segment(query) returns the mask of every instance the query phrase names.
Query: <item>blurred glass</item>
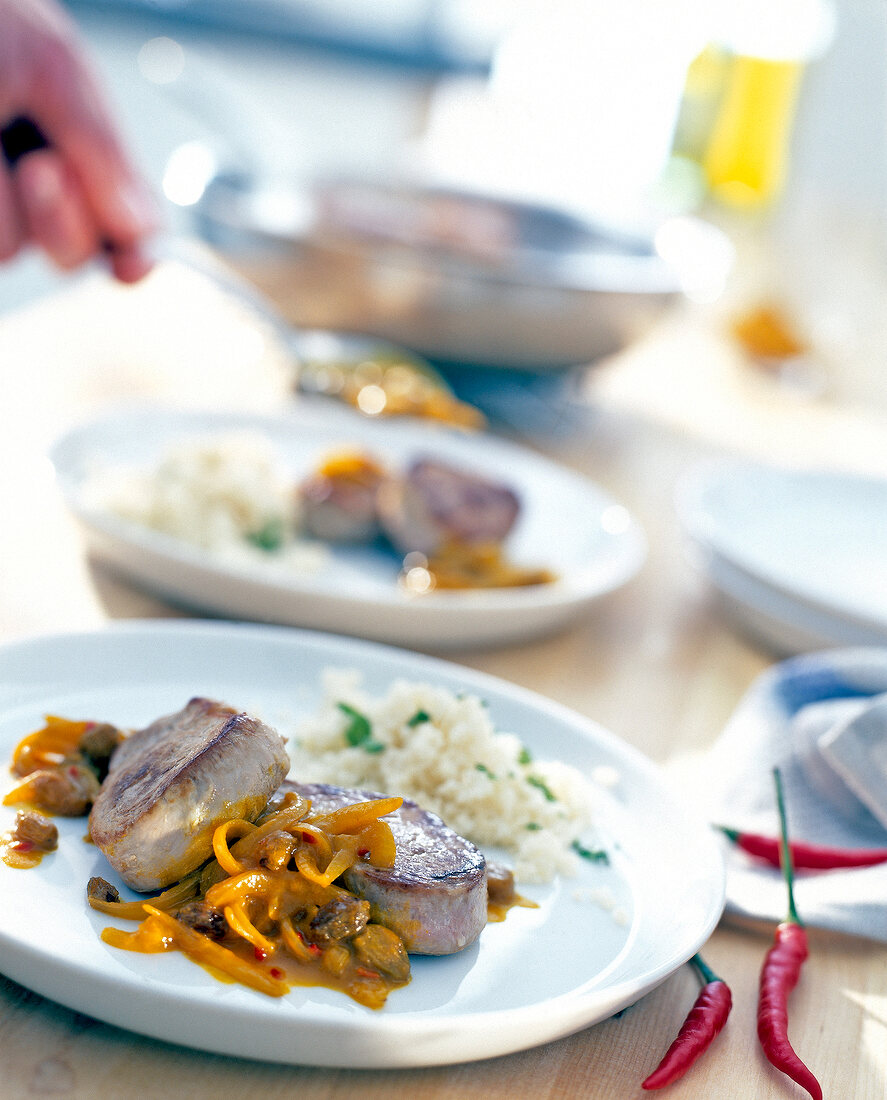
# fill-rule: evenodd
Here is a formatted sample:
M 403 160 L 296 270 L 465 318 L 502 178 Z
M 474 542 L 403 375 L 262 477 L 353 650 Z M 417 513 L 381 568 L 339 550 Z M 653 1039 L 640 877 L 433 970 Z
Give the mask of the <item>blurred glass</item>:
M 747 0 L 738 19 L 737 9 L 727 9 L 719 38 L 724 67 L 722 97 L 703 158 L 704 177 L 712 195 L 727 205 L 739 208 L 766 207 L 781 194 L 787 174 L 792 131 L 799 90 L 805 66 L 829 47 L 834 31 L 835 14 L 829 0 L 782 0 L 777 4 Z

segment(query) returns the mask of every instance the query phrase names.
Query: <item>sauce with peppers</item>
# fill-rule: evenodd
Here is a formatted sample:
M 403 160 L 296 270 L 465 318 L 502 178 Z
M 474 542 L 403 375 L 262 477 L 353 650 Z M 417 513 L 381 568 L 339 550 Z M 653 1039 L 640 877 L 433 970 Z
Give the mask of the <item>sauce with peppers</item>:
M 14 831 L 0 838 L 0 858 L 4 864 L 14 869 L 30 869 L 39 865 L 43 858 L 51 849 L 41 848 L 31 841 L 27 840 L 17 839 Z
M 401 798 L 383 798 L 352 804 L 327 813 L 313 814 L 309 800 L 289 793 L 280 804 L 253 823 L 236 819 L 219 826 L 213 835 L 214 860 L 156 898 L 134 903 L 115 901 L 115 889 L 103 880 L 93 880 L 88 891 L 89 905 L 107 914 L 141 921 L 133 932 L 110 926 L 101 936 L 112 947 L 146 954 L 177 950 L 215 975 L 272 996 L 283 996 L 294 985 L 319 985 L 337 989 L 369 1008 L 380 1008 L 391 991 L 408 983 L 411 963 L 399 935 L 373 919 L 370 904 L 335 883 L 344 870 L 360 859 L 377 866 L 392 866 L 396 853 L 393 836 L 383 817 L 401 806 Z

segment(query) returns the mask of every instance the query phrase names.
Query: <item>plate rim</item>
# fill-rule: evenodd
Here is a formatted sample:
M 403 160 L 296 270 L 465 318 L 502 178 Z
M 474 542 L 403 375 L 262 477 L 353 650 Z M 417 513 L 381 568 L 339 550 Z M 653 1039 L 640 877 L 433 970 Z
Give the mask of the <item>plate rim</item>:
M 768 586 L 785 598 L 791 599 L 820 614 L 844 620 L 849 624 L 877 632 L 887 631 L 887 618 L 871 617 L 812 591 L 804 584 L 785 585 L 785 576 L 750 559 L 731 544 L 727 545 L 719 533 L 721 525 L 712 519 L 709 507 L 704 503 L 706 493 L 724 483 L 737 473 L 746 471 L 812 480 L 842 480 L 883 486 L 887 496 L 887 478 L 844 471 L 822 466 L 805 468 L 746 460 L 725 459 L 711 461 L 688 473 L 678 486 L 675 493 L 677 511 L 687 534 L 704 550 L 716 553 L 733 568 L 747 575 L 750 580 Z

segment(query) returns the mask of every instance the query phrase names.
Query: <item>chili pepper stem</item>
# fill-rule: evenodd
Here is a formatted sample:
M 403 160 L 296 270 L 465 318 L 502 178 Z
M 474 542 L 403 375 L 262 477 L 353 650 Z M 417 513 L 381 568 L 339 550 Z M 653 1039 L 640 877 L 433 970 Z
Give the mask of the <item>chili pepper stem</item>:
M 689 961 L 701 976 L 704 984 L 722 980 L 715 974 L 697 952 Z
M 787 818 L 781 773 L 779 768 L 774 768 L 773 772 L 780 825 L 780 835 L 781 863 L 783 874 L 787 889 L 788 905 L 787 919 L 800 927 L 804 927 L 796 908 L 794 896 L 794 871 L 792 854 L 788 838 Z

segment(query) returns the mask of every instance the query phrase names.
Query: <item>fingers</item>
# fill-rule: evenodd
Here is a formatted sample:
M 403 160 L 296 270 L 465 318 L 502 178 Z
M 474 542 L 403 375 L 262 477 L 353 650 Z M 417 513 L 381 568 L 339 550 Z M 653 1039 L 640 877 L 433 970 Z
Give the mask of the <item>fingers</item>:
M 63 268 L 72 268 L 93 256 L 105 254 L 116 277 L 128 282 L 137 280 L 152 266 L 144 244 L 159 226 L 158 210 L 146 186 L 129 162 L 75 26 L 55 0 L 0 0 L 0 128 L 5 165 L 0 159 L 0 260 L 13 256 L 29 240 L 41 247 Z M 41 134 L 44 145 L 20 146 L 29 128 Z M 15 148 L 11 156 L 7 137 Z
M 16 193 L 9 174 L 0 164 L 0 263 L 9 261 L 17 254 L 24 242 L 26 234 Z
M 118 215 L 109 222 L 102 222 L 96 214 L 93 197 L 86 190 L 73 165 L 40 134 L 40 142 L 30 140 L 30 134 L 40 132 L 26 119 L 18 119 L 0 131 L 0 143 L 9 171 L 0 166 L 0 262 L 11 259 L 26 241 L 41 247 L 59 267 L 69 271 L 101 253 L 106 255 L 115 278 L 126 283 L 135 283 L 151 270 L 153 261 L 145 243 L 147 236 L 145 226 L 154 227 L 150 208 L 143 199 L 117 191 L 112 197 Z
M 99 237 L 126 251 L 135 247 L 158 228 L 158 210 L 148 190 L 128 161 L 94 80 L 81 56 L 68 64 L 56 65 L 43 73 L 39 110 L 34 117 L 76 177 L 88 208 L 92 213 Z
M 21 159 L 15 168 L 15 187 L 28 236 L 36 244 L 43 249 L 61 269 L 70 270 L 83 264 L 99 250 L 100 240 L 95 222 L 78 180 L 61 156 L 52 149 L 31 153 Z
M 137 282 L 147 274 L 153 267 L 154 259 L 147 247 L 140 244 L 136 244 L 128 246 L 119 246 L 106 249 L 109 257 L 112 272 L 117 280 L 123 283 L 129 284 Z

